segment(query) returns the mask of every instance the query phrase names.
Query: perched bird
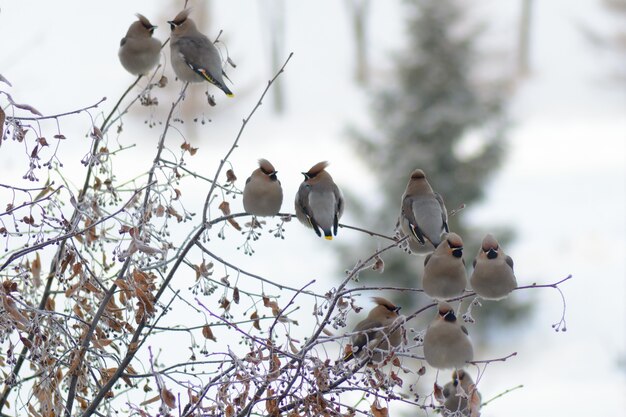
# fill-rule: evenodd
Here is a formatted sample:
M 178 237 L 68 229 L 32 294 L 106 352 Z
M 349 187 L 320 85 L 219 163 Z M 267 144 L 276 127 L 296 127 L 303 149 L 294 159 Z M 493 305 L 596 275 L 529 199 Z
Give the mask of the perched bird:
M 369 312 L 367 317 L 356 325 L 353 332 L 359 332 L 351 337 L 352 351 L 344 357 L 344 361 L 350 360 L 354 357 L 362 358 L 369 350 L 373 352 L 370 363 L 381 363 L 389 353 L 383 353 L 390 350 L 390 345 L 395 348 L 399 346 L 402 340 L 402 333 L 401 326 L 390 334 L 389 331 L 400 317 L 398 313 L 400 307 L 396 306 L 387 299 L 380 297 L 373 297 L 372 300 L 378 305 Z
M 438 300 L 443 300 L 458 296 L 462 294 L 467 284 L 467 275 L 465 267 L 465 263 L 462 257 L 463 251 L 463 242 L 461 238 L 458 234 L 450 232 L 443 235 L 443 240 L 433 253 L 428 255 L 424 261 L 424 268 L 422 284 L 424 292 L 431 297 Z
M 506 255 L 493 235 L 487 233 L 482 242 L 481 247 L 476 257 L 473 262 L 474 269 L 470 278 L 470 284 L 474 291 L 481 297 L 485 299 L 499 300 L 504 298 L 517 287 L 517 283 L 513 268 L 513 261 L 511 257 Z
M 430 366 L 440 369 L 463 368 L 467 363 L 473 359 L 473 346 L 468 336 L 467 329 L 459 323 L 452 308 L 448 303 L 440 302 L 438 305 L 438 314 L 435 319 L 429 326 L 426 331 L 424 338 L 423 347 L 425 359 Z
M 401 201 L 400 225 L 404 234 L 409 236 L 412 242 L 408 243 L 412 252 L 424 254 L 434 251 L 441 241 L 441 233 L 449 231 L 447 221 L 447 212 L 442 197 L 433 191 L 422 169 L 417 169 L 412 172 Z
M 126 36 L 121 39 L 118 54 L 121 63 L 126 70 L 132 74 L 137 75 L 145 74 L 158 64 L 160 56 L 161 42 L 152 36 L 154 31 L 157 26 L 152 25 L 146 17 L 140 14 L 136 14 L 138 20 L 132 23 L 127 31 Z
M 295 198 L 295 209 L 297 217 L 305 226 L 313 228 L 316 234 L 321 237 L 323 231 L 325 239 L 332 240 L 333 236 L 337 234 L 338 222 L 343 213 L 344 207 L 344 200 L 341 192 L 330 175 L 325 169 L 328 165 L 328 162 L 324 161 L 316 164 L 307 172 L 303 172 L 305 179 L 301 184 Z
M 476 387 L 470 375 L 465 370 L 455 370 L 452 374 L 452 381 L 445 384 L 443 390 L 444 404 L 443 414 L 445 417 L 460 416 L 472 417 L 478 414 L 481 402 L 481 396 Z
M 243 192 L 243 204 L 246 212 L 257 216 L 272 216 L 277 214 L 280 210 L 283 198 L 283 193 L 281 184 L 276 175 L 277 172 L 269 161 L 265 159 L 259 159 L 259 167 L 252 172 L 251 176 L 247 180 Z
M 224 83 L 223 76 L 225 77 L 219 52 L 213 43 L 205 35 L 198 31 L 194 21 L 188 17 L 191 9 L 185 9 L 169 22 L 171 30 L 170 45 L 172 66 L 178 78 L 186 82 L 200 82 L 207 81 L 215 85 L 230 97 L 235 96 Z

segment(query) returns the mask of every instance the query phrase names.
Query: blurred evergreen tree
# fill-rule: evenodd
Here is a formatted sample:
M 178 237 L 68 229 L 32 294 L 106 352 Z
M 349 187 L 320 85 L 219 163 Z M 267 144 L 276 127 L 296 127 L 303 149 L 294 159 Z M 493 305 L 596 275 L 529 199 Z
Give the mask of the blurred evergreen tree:
M 496 172 L 503 158 L 507 123 L 505 112 L 505 98 L 495 84 L 491 86 L 478 82 L 476 71 L 478 56 L 475 50 L 480 29 L 469 27 L 463 13 L 463 5 L 453 0 L 411 0 L 406 2 L 408 25 L 408 49 L 396 58 L 396 82 L 390 80 L 375 96 L 371 113 L 376 130 L 372 132 L 352 131 L 355 146 L 373 172 L 381 173 L 380 194 L 385 199 L 379 211 L 357 210 L 355 215 L 372 230 L 385 232 L 391 236 L 399 213 L 401 197 L 411 172 L 418 167 L 424 170 L 434 190 L 442 195 L 449 212 L 464 204 L 470 207 L 481 199 L 490 179 Z M 412 287 L 420 286 L 424 256 L 409 255 L 397 249 L 385 254 L 384 281 L 391 285 Z M 499 303 L 483 302 L 483 308 L 473 310 L 479 326 L 488 321 L 491 329 L 494 321 L 513 322 L 527 312 L 528 306 L 514 302 L 511 297 Z M 449 218 L 450 229 L 463 237 L 465 246 L 464 257 L 469 267 L 486 230 L 470 229 L 464 220 L 464 210 Z M 408 312 L 431 301 L 428 297 L 411 293 L 393 293 L 394 300 Z M 490 226 L 490 230 L 504 243 L 511 237 L 510 229 Z M 465 152 L 460 145 L 471 134 L 479 142 L 473 151 Z M 373 271 L 361 275 L 363 281 L 380 282 L 380 276 Z M 353 247 L 344 249 L 354 254 Z

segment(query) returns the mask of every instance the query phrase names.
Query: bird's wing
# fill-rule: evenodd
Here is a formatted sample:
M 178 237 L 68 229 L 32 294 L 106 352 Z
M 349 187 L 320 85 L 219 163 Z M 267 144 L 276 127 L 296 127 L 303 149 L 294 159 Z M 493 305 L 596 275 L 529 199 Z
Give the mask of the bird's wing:
M 339 218 L 343 212 L 344 206 L 344 201 L 341 192 L 338 187 L 334 183 L 333 191 L 337 204 L 333 224 L 333 232 L 336 237 L 337 233 L 338 225 Z
M 514 268 L 514 263 L 511 257 L 507 255 L 505 258 L 506 263 L 508 264 L 512 271 Z
M 435 197 L 440 206 L 442 215 L 443 227 L 445 231 L 445 232 L 449 232 L 448 221 L 447 210 L 444 203 L 443 199 L 440 194 L 436 193 L 435 192 Z
M 413 209 L 413 201 L 411 197 L 405 197 L 402 202 L 402 210 L 403 216 L 407 219 L 411 233 L 416 240 L 422 244 L 425 244 L 425 238 L 422 231 L 419 227 Z
M 302 212 L 306 217 L 310 225 L 314 230 L 316 234 L 320 237 L 322 236 L 319 226 L 307 208 L 311 189 L 310 185 L 302 183 L 298 192 L 298 197 L 297 204 Z
M 202 76 L 210 82 L 216 85 L 218 74 L 212 74 L 210 69 L 221 68 L 221 63 L 219 59 L 219 54 L 211 41 L 205 35 L 190 37 L 185 36 L 180 38 L 175 42 L 185 63 L 195 72 Z

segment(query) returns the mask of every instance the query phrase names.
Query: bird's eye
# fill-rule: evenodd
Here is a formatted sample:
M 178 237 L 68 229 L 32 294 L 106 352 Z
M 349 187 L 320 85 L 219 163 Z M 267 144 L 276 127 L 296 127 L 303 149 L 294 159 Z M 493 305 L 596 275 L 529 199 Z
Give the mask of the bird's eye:
M 452 251 L 452 255 L 457 258 L 461 258 L 462 256 L 462 248 L 457 248 Z
M 169 25 L 170 25 L 170 29 L 173 31 L 175 29 L 176 25 L 174 23 L 170 22 Z

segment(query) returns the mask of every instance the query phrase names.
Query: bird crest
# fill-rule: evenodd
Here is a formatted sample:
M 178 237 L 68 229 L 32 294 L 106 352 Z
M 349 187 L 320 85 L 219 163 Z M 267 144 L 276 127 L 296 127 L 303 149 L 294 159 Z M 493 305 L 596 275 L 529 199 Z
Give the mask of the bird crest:
M 420 169 L 415 169 L 411 174 L 411 179 L 425 179 L 426 177 L 424 171 Z
M 151 24 L 151 23 L 146 17 L 139 13 L 136 13 L 135 17 L 136 16 L 141 24 L 147 29 L 149 30 L 155 28 L 155 26 Z
M 187 8 L 178 13 L 175 18 L 171 21 L 170 22 L 176 26 L 177 26 L 183 23 L 188 17 L 191 12 L 192 8 Z
M 386 308 L 390 311 L 397 312 L 400 308 L 392 303 L 392 302 L 382 297 L 372 297 L 372 301 L 378 305 L 384 306 Z
M 313 178 L 325 169 L 329 164 L 327 161 L 323 161 L 316 164 L 312 167 L 305 173 L 303 173 L 307 179 Z
M 270 175 L 276 172 L 275 168 L 273 166 L 268 160 L 262 158 L 258 160 L 259 166 L 262 172 L 269 176 Z
M 493 235 L 489 234 L 487 234 L 484 238 L 482 242 L 481 247 L 484 252 L 488 252 L 492 249 L 497 251 L 499 247 L 498 241 L 497 241 Z

